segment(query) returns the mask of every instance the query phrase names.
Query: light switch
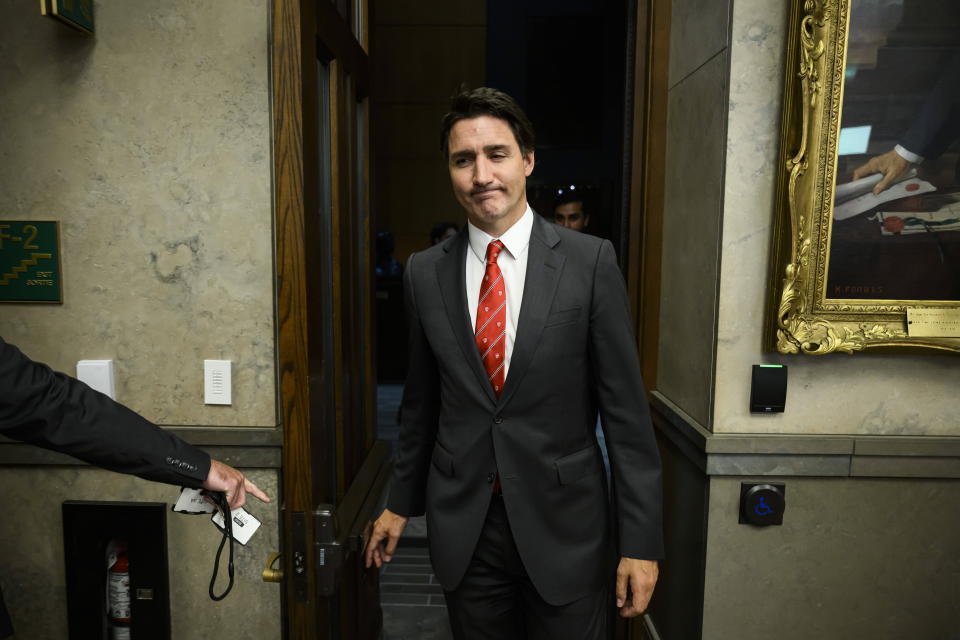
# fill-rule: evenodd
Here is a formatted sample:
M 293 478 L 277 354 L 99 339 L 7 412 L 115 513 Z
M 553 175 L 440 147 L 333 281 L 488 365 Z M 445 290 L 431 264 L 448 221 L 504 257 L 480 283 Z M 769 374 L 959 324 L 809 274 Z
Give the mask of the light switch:
M 112 399 L 116 398 L 114 381 L 113 360 L 108 359 L 106 360 L 80 360 L 77 364 L 77 378 L 95 390 L 100 392 L 108 396 Z
M 231 382 L 231 360 L 204 360 L 205 405 L 232 405 Z

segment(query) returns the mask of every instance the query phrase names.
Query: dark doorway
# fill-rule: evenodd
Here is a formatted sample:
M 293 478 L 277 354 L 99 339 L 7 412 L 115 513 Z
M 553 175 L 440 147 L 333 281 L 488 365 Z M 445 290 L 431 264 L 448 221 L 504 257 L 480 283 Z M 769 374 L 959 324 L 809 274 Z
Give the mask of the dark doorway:
M 625 97 L 633 79 L 627 75 L 631 33 L 627 0 L 492 0 L 488 3 L 487 60 L 487 83 L 514 96 L 526 110 L 537 133 L 536 168 L 528 183 L 528 196 L 532 207 L 539 213 L 551 218 L 557 197 L 578 190 L 583 194 L 584 211 L 591 215 L 586 232 L 612 240 L 619 252 L 625 215 L 624 176 L 628 175 L 631 109 Z

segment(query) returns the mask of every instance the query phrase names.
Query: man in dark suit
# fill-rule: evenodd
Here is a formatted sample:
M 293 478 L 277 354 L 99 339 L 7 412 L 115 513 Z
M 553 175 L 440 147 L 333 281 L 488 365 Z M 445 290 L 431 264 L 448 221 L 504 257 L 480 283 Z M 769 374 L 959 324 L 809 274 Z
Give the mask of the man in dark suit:
M 389 561 L 408 518 L 426 512 L 432 563 L 446 594 L 452 628 L 457 638 L 540 638 L 580 640 L 605 637 L 616 556 L 616 603 L 625 618 L 645 610 L 657 578 L 657 559 L 662 556 L 660 464 L 641 378 L 624 284 L 610 242 L 552 225 L 533 213 L 526 201 L 526 179 L 534 168 L 533 128 L 513 99 L 497 90 L 482 88 L 458 94 L 443 121 L 441 142 L 456 197 L 466 211 L 469 223 L 456 237 L 409 258 L 404 278 L 410 337 L 410 360 L 402 407 L 402 423 L 394 476 L 386 510 L 377 521 L 367 547 L 367 564 Z M 613 491 L 610 501 L 594 429 L 599 409 L 612 465 Z
M 159 482 L 225 492 L 231 509 L 244 505 L 247 491 L 266 503 L 269 497 L 234 468 L 212 459 L 208 454 L 154 425 L 129 409 L 75 379 L 53 371 L 49 367 L 29 359 L 18 349 L 0 338 L 0 435 L 68 454 L 97 466 Z M 13 630 L 0 593 L 0 638 L 9 637 Z
M 873 158 L 853 171 L 852 179 L 856 180 L 879 172 L 883 176 L 873 189 L 873 194 L 878 194 L 897 183 L 912 168 L 928 159 L 935 159 L 945 152 L 960 136 L 960 50 L 957 50 L 943 68 L 937 82 L 894 149 Z M 960 177 L 960 165 L 957 170 Z

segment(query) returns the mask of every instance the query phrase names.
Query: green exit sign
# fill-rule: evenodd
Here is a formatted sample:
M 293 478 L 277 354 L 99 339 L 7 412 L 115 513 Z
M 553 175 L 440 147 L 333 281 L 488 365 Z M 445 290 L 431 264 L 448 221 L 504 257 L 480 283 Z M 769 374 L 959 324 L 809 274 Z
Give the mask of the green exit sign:
M 59 242 L 59 223 L 55 221 L 28 221 L 0 220 L 0 302 L 21 303 L 62 303 Z

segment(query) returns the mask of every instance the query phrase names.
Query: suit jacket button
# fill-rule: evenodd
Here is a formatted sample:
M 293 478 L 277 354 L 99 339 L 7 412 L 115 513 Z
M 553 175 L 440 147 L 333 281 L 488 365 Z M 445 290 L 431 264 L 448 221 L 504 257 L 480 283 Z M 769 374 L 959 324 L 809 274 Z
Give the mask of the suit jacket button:
M 497 424 L 501 424 L 504 420 L 502 416 L 499 415 L 495 417 L 494 422 Z
M 490 485 L 494 482 L 496 475 L 497 474 L 490 472 L 487 477 L 487 481 Z

